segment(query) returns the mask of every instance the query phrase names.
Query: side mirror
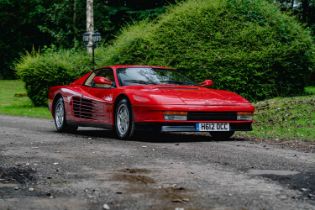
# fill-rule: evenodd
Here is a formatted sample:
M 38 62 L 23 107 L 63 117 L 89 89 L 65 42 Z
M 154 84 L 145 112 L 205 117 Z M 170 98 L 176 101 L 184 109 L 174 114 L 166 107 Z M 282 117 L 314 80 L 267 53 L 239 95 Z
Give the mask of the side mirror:
M 213 85 L 213 81 L 211 80 L 206 80 L 198 84 L 201 86 L 204 87 L 209 87 Z
M 107 78 L 99 76 L 95 76 L 93 80 L 93 82 L 97 85 L 109 85 L 111 86 L 113 82 Z

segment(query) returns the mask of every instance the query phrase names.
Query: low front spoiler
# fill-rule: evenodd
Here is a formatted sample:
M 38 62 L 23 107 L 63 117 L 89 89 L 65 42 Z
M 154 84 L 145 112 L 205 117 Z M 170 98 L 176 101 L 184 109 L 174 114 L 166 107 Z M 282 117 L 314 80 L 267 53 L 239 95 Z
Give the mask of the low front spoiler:
M 177 123 L 164 123 L 160 124 L 154 123 L 136 123 L 136 130 L 152 131 L 152 130 L 164 132 L 201 132 L 196 130 L 196 124 L 194 123 L 181 124 Z M 230 131 L 251 131 L 252 129 L 252 124 L 250 123 L 230 123 Z
M 196 130 L 195 126 L 161 126 L 161 132 L 196 132 Z

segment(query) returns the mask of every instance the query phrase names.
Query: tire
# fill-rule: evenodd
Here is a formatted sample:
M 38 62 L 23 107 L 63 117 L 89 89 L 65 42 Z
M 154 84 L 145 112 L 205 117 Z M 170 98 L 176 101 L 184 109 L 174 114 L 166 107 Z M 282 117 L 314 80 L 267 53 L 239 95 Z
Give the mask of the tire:
M 225 131 L 221 132 L 220 131 L 216 132 L 210 132 L 210 135 L 214 138 L 219 140 L 223 140 L 228 139 L 232 137 L 234 135 L 235 131 Z
M 54 121 L 56 129 L 59 132 L 73 132 L 77 130 L 78 126 L 76 125 L 71 125 L 67 123 L 66 118 L 66 112 L 64 104 L 64 101 L 62 97 L 59 97 L 54 104 Z
M 135 127 L 133 119 L 131 106 L 127 99 L 121 99 L 118 103 L 115 109 L 115 130 L 116 136 L 120 139 L 128 139 L 132 137 L 134 133 L 134 129 Z

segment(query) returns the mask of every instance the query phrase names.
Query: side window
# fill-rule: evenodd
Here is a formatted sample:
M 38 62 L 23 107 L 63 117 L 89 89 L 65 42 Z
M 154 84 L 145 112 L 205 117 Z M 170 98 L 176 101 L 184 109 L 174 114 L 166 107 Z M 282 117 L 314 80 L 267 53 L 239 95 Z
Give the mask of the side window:
M 87 86 L 91 87 L 92 85 L 93 78 L 94 78 L 96 74 L 94 73 L 96 72 L 92 72 L 91 74 L 85 82 L 84 85 Z
M 115 81 L 113 71 L 112 69 L 99 69 L 101 70 L 97 70 L 91 74 L 89 78 L 86 80 L 85 85 L 91 87 L 106 88 L 115 87 Z M 93 80 L 95 76 L 98 76 L 106 78 L 112 81 L 113 83 L 113 85 L 109 86 L 110 85 L 95 84 L 93 81 Z

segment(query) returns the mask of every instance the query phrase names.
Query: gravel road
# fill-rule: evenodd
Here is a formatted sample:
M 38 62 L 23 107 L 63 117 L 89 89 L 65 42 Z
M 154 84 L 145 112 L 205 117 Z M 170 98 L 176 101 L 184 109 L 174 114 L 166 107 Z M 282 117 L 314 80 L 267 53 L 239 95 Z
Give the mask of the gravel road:
M 245 139 L 234 139 L 226 141 L 219 141 L 203 135 L 166 134 L 153 137 L 139 137 L 131 141 L 123 141 L 113 138 L 109 131 L 90 128 L 80 128 L 76 134 L 62 134 L 55 132 L 52 120 L 44 120 L 16 117 L 0 116 L 0 209 L 63 209 L 132 209 L 137 210 L 148 209 L 157 210 L 161 209 L 194 210 L 200 209 L 223 210 L 266 210 L 315 209 L 315 153 L 308 153 L 282 148 L 264 143 L 251 142 Z

